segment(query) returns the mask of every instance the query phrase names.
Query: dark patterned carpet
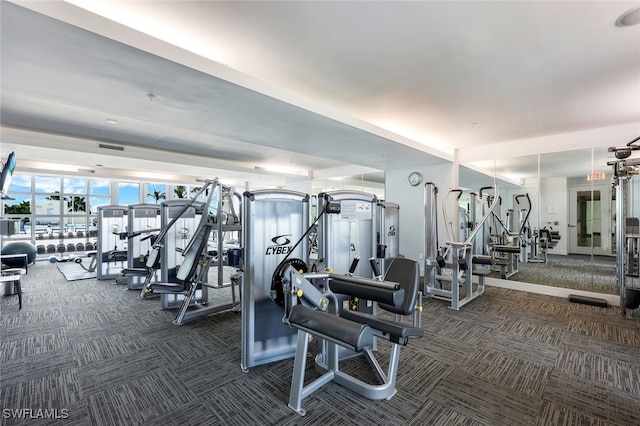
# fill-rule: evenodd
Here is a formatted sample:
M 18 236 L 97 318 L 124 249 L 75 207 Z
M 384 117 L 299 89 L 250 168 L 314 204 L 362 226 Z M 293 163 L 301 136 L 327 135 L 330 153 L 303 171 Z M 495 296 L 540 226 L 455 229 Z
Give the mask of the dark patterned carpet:
M 128 292 L 108 281 L 84 280 L 67 282 L 54 265 L 42 263 L 31 268 L 24 280 L 24 308 L 19 312 L 15 295 L 0 299 L 1 338 L 0 343 L 2 424 L 14 425 L 384 425 L 640 425 L 640 321 L 620 318 L 617 308 L 600 308 L 570 303 L 562 299 L 490 287 L 483 296 L 458 311 L 451 311 L 445 302 L 425 299 L 423 322 L 426 337 L 413 341 L 402 350 L 396 395 L 389 401 L 370 401 L 331 383 L 302 402 L 308 414 L 302 418 L 287 408 L 293 360 L 287 360 L 252 368 L 247 374 L 240 370 L 240 313 L 227 311 L 178 327 L 171 325 L 175 313 L 159 310 L 159 300 L 136 301 L 137 292 Z M 369 371 L 356 363 L 350 367 L 366 376 Z M 27 415 L 40 419 L 16 419 L 17 414 Z M 379 352 L 389 351 L 382 341 Z

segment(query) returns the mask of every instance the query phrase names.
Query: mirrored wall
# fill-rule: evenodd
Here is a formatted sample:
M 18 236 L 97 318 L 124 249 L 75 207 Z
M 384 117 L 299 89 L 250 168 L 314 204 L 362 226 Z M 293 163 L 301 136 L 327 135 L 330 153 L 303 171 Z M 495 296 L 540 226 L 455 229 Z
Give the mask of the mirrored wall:
M 491 233 L 495 248 L 494 257 L 504 259 L 501 263 L 508 262 L 509 267 L 494 265 L 492 277 L 537 284 L 609 294 L 617 294 L 615 260 L 615 194 L 612 190 L 611 181 L 612 169 L 607 164 L 611 159 L 606 147 L 518 157 L 504 158 L 471 165 L 490 171 L 500 188 L 501 201 L 495 212 L 499 220 L 493 221 Z M 487 177 L 461 166 L 460 179 L 461 186 L 471 188 L 486 184 Z

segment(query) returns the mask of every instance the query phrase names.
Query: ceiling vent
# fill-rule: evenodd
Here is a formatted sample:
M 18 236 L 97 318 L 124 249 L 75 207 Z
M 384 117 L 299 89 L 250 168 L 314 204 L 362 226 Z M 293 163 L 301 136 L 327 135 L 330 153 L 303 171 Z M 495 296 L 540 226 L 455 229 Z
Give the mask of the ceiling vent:
M 112 145 L 100 143 L 99 146 L 99 148 L 112 150 L 119 151 L 124 151 L 124 147 L 122 146 Z

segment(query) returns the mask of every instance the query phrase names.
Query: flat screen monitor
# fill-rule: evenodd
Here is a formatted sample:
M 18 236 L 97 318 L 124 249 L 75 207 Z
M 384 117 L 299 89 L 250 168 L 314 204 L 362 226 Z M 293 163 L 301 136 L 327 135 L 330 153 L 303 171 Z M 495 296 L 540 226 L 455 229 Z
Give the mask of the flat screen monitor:
M 11 152 L 8 157 L 6 163 L 4 163 L 0 176 L 0 193 L 5 196 L 8 192 L 11 181 L 12 176 L 16 166 L 16 157 L 15 152 Z

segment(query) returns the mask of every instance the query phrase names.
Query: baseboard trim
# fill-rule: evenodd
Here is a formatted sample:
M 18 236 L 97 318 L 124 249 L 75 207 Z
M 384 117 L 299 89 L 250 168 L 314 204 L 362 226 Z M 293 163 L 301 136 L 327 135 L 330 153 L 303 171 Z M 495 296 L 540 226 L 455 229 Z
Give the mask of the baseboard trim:
M 485 284 L 491 286 L 516 290 L 545 295 L 567 298 L 571 295 L 576 295 L 601 299 L 606 300 L 609 305 L 620 307 L 620 295 L 598 293 L 571 289 L 567 288 L 547 286 L 538 284 L 529 283 L 507 280 L 486 277 Z

